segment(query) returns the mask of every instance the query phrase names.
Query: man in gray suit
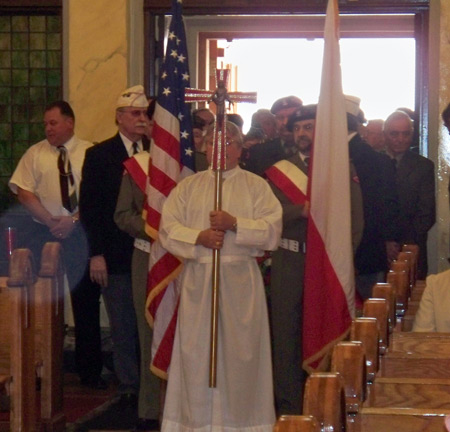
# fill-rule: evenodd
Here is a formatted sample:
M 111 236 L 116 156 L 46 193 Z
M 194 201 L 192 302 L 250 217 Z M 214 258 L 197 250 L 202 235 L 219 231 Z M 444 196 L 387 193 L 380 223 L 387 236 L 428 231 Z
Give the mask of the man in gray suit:
M 417 244 L 420 249 L 418 263 L 418 279 L 425 279 L 428 272 L 427 257 L 427 238 L 428 232 L 435 223 L 436 214 L 434 168 L 434 163 L 428 159 L 410 150 L 413 134 L 413 123 L 409 116 L 401 111 L 396 111 L 385 120 L 384 131 L 387 153 L 393 160 L 396 167 L 396 183 L 400 206 L 399 234 L 400 244 L 409 243 Z

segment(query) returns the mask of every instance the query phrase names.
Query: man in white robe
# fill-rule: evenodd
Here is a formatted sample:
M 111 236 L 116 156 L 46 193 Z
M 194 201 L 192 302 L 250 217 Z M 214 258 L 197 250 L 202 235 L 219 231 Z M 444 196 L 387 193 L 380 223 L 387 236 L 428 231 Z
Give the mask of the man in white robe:
M 181 293 L 177 326 L 169 374 L 162 431 L 226 431 L 271 432 L 275 421 L 268 316 L 262 278 L 255 257 L 263 255 L 264 250 L 276 250 L 280 239 L 282 208 L 265 180 L 239 168 L 238 163 L 241 152 L 242 138 L 236 126 L 227 122 L 226 170 L 223 175 L 222 211 L 211 211 L 214 207 L 214 175 L 211 170 L 200 172 L 180 182 L 167 199 L 163 208 L 160 232 L 161 244 L 173 254 L 183 258 L 185 266 L 181 278 Z M 217 386 L 209 389 L 209 368 L 212 262 L 212 249 L 221 249 L 219 304 Z M 212 160 L 213 129 L 209 129 L 206 138 L 208 162 Z

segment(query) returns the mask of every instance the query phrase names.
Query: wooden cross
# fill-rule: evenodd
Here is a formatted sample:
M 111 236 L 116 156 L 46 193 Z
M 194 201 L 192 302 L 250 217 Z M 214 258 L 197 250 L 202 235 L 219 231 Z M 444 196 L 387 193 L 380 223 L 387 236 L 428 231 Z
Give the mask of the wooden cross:
M 227 87 L 229 75 L 229 69 L 216 70 L 216 89 L 211 91 L 198 89 L 185 88 L 185 102 L 214 102 L 217 108 L 214 135 L 214 141 L 212 157 L 212 168 L 215 174 L 215 201 L 214 210 L 221 210 L 222 192 L 222 171 L 226 169 L 225 149 L 226 145 L 226 113 L 225 102 L 231 104 L 235 102 L 256 102 L 256 93 L 228 92 Z M 218 307 L 220 272 L 220 249 L 213 249 L 212 284 L 210 355 L 209 387 L 216 387 L 217 364 L 218 322 Z
M 212 161 L 212 170 L 226 170 L 225 154 L 226 130 L 224 126 L 226 122 L 226 101 L 230 105 L 234 103 L 239 103 L 243 102 L 256 103 L 257 99 L 257 92 L 228 92 L 227 88 L 229 79 L 229 69 L 216 69 L 216 90 L 208 90 L 189 88 L 185 88 L 185 102 L 214 102 L 216 106 L 216 123 L 214 135 L 214 145 Z

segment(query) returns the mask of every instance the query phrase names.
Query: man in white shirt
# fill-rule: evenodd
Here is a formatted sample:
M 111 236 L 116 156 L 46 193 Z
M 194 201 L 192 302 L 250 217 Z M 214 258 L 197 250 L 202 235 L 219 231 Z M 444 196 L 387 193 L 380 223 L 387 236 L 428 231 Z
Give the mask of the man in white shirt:
M 66 101 L 56 101 L 45 109 L 44 120 L 46 139 L 32 146 L 25 152 L 9 182 L 9 186 L 24 207 L 30 212 L 34 222 L 31 224 L 26 246 L 32 250 L 36 262 L 39 263 L 42 246 L 49 241 L 60 241 L 63 246 L 63 255 L 71 296 L 75 325 L 76 347 L 76 362 L 82 384 L 96 388 L 106 386 L 100 377 L 102 367 L 99 316 L 99 290 L 95 290 L 88 278 L 84 278 L 88 258 L 86 238 L 79 223 L 78 210 L 79 187 L 81 179 L 81 172 L 86 150 L 93 145 L 74 136 L 75 117 L 72 109 Z

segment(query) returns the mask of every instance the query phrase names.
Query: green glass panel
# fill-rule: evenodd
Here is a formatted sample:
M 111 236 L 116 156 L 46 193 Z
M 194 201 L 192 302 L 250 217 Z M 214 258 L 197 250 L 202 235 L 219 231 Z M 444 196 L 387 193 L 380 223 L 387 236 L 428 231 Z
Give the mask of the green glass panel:
M 28 88 L 26 87 L 17 87 L 13 88 L 13 103 L 18 105 L 23 104 L 27 104 L 29 103 L 28 94 Z
M 11 102 L 11 89 L 8 85 L 8 87 L 0 87 L 0 101 L 5 104 L 10 104 Z
M 33 103 L 42 102 L 40 101 L 45 101 L 46 91 L 45 87 L 30 87 L 30 102 Z
M 18 68 L 22 69 L 24 68 L 28 68 L 28 52 L 26 51 L 13 51 L 11 56 L 12 58 L 12 67 L 14 68 Z
M 28 16 L 13 16 L 12 19 L 12 31 L 15 32 L 28 32 L 29 28 Z
M 14 141 L 19 140 L 28 140 L 29 136 L 29 127 L 27 123 L 21 123 L 19 124 L 13 124 L 13 137 Z
M 47 49 L 52 50 L 60 50 L 61 48 L 61 37 L 60 33 L 51 33 L 47 35 Z
M 45 51 L 34 51 L 30 52 L 30 67 L 33 68 L 45 68 L 46 66 L 46 55 Z
M 61 32 L 61 18 L 58 16 L 47 16 L 47 31 L 50 32 Z
M 42 116 L 39 123 L 31 123 L 29 126 L 29 139 L 31 143 L 35 143 L 43 139 L 45 136 L 44 126 L 42 122 Z
M 11 74 L 9 69 L 0 69 L 0 86 L 3 85 L 10 85 L 11 83 Z
M 11 158 L 12 154 L 11 148 L 11 144 L 9 141 L 5 140 L 1 139 L 3 140 L 0 140 L 0 157 L 9 158 Z
M 48 51 L 47 54 L 47 66 L 50 68 L 60 68 L 61 66 L 61 52 L 59 51 Z
M 28 70 L 17 69 L 13 69 L 12 72 L 12 82 L 13 86 L 27 86 L 29 82 L 28 75 Z
M 13 121 L 16 122 L 20 122 L 25 123 L 23 122 L 28 122 L 28 105 L 13 105 Z
M 11 130 L 11 125 L 8 123 L 4 124 L 0 123 L 0 137 L 5 140 L 11 141 L 12 137 Z
M 46 70 L 40 69 L 31 69 L 30 72 L 30 84 L 34 86 L 45 86 L 46 84 Z
M 29 27 L 31 32 L 44 32 L 46 27 L 45 16 L 30 16 L 29 19 Z
M 11 47 L 11 37 L 10 33 L 0 33 L 0 50 L 9 50 Z
M 0 105 L 0 122 L 3 123 L 7 123 L 11 121 L 11 106 L 9 105 Z
M 0 67 L 3 68 L 10 68 L 11 66 L 11 55 L 10 51 L 0 51 Z
M 59 87 L 61 84 L 61 72 L 58 70 L 48 70 L 48 75 L 47 82 L 49 86 L 54 87 Z
M 30 33 L 30 49 L 33 50 L 45 50 L 46 46 L 45 44 L 46 42 L 46 37 L 45 33 Z
M 43 105 L 34 105 L 30 107 L 30 121 L 35 123 L 37 122 L 41 122 L 43 121 L 43 117 L 45 106 Z M 43 100 L 39 101 L 41 102 L 41 103 L 46 101 Z
M 61 91 L 60 87 L 48 87 L 47 90 L 47 101 L 50 103 L 54 101 L 62 99 L 61 98 Z
M 0 16 L 0 32 L 9 32 L 11 29 L 11 20 L 9 16 Z
M 24 50 L 28 49 L 28 34 L 26 33 L 13 33 L 12 38 L 12 49 L 17 50 Z
M 0 159 L 0 175 L 4 176 L 8 176 L 12 175 L 11 164 L 11 160 L 9 159 Z
M 17 160 L 19 160 L 29 147 L 31 145 L 26 141 L 15 141 L 13 144 L 13 148 L 12 153 L 13 151 L 13 157 Z

